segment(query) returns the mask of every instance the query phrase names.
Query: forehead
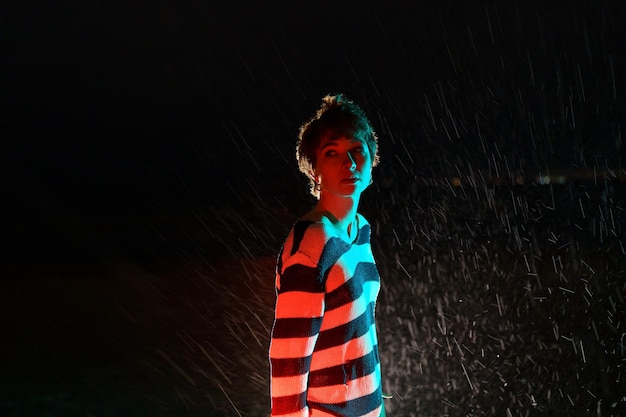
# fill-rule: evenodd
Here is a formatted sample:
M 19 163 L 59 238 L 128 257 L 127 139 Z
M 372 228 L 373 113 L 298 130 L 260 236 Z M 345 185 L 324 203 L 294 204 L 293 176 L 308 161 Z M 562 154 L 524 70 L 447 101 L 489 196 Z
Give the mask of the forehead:
M 339 133 L 340 134 L 328 134 L 321 137 L 319 145 L 320 148 L 327 144 L 334 142 L 339 144 L 343 144 L 347 145 L 355 143 L 365 143 L 365 141 L 358 136 L 354 135 L 347 135 Z

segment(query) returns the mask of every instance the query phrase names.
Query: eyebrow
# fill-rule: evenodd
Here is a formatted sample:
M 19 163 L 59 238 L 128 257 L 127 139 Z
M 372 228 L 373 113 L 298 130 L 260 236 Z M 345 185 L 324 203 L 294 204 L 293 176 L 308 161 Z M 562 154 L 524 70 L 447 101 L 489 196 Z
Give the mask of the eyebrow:
M 328 141 L 330 142 L 326 142 L 320 149 L 320 150 L 324 150 L 326 148 L 330 146 L 336 146 L 337 144 L 337 142 L 335 141 Z
M 320 151 L 322 151 L 326 148 L 330 146 L 338 146 L 338 141 L 336 140 L 330 140 L 323 145 L 321 146 Z M 351 144 L 360 143 L 358 144 L 364 145 L 366 144 L 363 140 L 354 138 L 350 140 Z

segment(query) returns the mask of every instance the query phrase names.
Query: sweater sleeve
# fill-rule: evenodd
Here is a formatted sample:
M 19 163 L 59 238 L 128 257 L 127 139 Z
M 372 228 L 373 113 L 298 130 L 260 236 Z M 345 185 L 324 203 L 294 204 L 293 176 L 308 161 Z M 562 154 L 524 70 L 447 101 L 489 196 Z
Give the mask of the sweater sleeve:
M 317 263 L 306 255 L 298 252 L 288 258 L 282 266 L 282 272 L 277 270 L 277 296 L 274 325 L 271 333 L 270 354 L 271 376 L 270 380 L 271 402 L 271 416 L 309 417 L 307 402 L 308 379 L 312 355 L 319 333 L 324 312 L 325 298 L 324 286 Z

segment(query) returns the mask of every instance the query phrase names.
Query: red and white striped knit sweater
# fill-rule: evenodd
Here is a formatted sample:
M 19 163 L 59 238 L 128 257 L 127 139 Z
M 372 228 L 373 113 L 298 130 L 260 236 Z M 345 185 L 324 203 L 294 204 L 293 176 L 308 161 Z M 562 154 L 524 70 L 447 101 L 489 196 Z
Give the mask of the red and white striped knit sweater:
M 380 280 L 370 246 L 370 226 L 362 215 L 357 215 L 359 225 L 356 239 L 351 243 L 345 242 L 336 233 L 334 228 L 326 218 L 319 222 L 297 221 L 284 244 L 277 263 L 276 285 L 277 299 L 270 347 L 272 416 L 307 417 L 343 416 L 348 417 L 379 417 L 382 409 L 381 375 L 374 315 L 376 299 L 380 288 Z

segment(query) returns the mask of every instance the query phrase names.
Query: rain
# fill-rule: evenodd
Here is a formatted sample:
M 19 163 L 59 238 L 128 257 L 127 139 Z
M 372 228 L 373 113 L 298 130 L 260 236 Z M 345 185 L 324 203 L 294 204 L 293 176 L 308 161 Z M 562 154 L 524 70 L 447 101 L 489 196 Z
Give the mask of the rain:
M 209 4 L 159 0 L 150 4 L 20 5 L 10 14 L 3 129 L 10 140 L 2 159 L 6 207 L 0 289 L 3 329 L 0 416 L 270 416 L 268 340 L 273 320 L 275 259 L 293 222 L 314 204 L 294 158 L 298 126 L 314 113 L 325 94 L 342 92 L 365 109 L 379 137 L 381 162 L 373 171 L 374 183 L 361 198 L 360 211 L 372 224 L 372 247 L 382 280 L 376 315 L 386 408 L 390 416 L 626 416 L 625 349 L 626 240 L 625 53 L 621 28 L 625 9 L 610 1 L 571 2 L 564 6 L 542 2 L 439 2 L 426 6 L 417 2 L 371 3 L 351 6 L 346 3 Z

